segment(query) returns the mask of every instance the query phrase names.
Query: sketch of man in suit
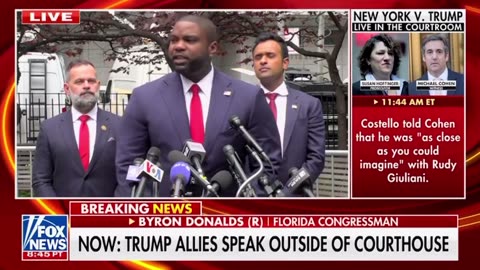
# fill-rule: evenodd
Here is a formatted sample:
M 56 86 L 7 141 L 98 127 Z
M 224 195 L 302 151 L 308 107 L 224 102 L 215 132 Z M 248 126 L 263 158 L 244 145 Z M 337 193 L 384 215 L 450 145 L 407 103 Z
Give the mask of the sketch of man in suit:
M 433 81 L 456 81 L 456 88 L 454 91 L 448 90 L 441 90 L 419 91 L 416 87 L 416 82 L 409 84 L 409 89 L 410 95 L 464 95 L 464 75 L 448 68 L 447 63 L 449 60 L 449 44 L 447 39 L 443 36 L 439 34 L 431 34 L 433 35 L 426 36 L 422 42 L 422 59 L 426 66 L 427 71 L 422 77 L 416 80 Z
M 100 110 L 97 106 L 100 83 L 97 79 L 95 67 L 91 62 L 84 60 L 74 60 L 67 68 L 67 81 L 64 86 L 65 91 L 72 101 L 72 108 L 68 111 L 44 121 L 37 140 L 36 151 L 32 174 L 33 196 L 38 197 L 106 197 L 113 196 L 116 185 L 115 160 L 116 138 L 116 129 L 119 122 L 119 116 Z
M 181 18 L 176 22 L 170 34 L 168 56 L 173 63 L 175 71 L 160 78 L 135 89 L 124 114 L 117 149 L 117 165 L 118 185 L 115 196 L 130 196 L 131 185 L 125 180 L 128 167 L 136 157 L 144 157 L 149 147 L 156 146 L 161 150 L 160 161 L 165 174 L 159 188 L 160 196 L 169 197 L 172 184 L 168 181 L 171 164 L 167 157 L 172 150 L 182 150 L 185 141 L 191 139 L 204 145 L 206 156 L 202 166 L 208 179 L 218 172 L 229 168 L 222 148 L 229 143 L 237 152 L 240 159 L 244 160 L 247 154 L 245 148 L 246 142 L 238 132 L 230 127 L 229 120 L 232 115 L 238 115 L 244 126 L 255 138 L 272 161 L 273 167 L 266 164 L 266 173 L 272 178 L 280 163 L 281 156 L 279 136 L 271 113 L 259 88 L 228 76 L 213 67 L 211 61 L 211 56 L 215 54 L 218 48 L 216 27 L 209 19 L 197 16 L 189 15 Z M 221 196 L 234 196 L 239 186 L 235 183 L 230 189 L 222 192 Z M 152 187 L 147 186 L 144 196 L 151 196 Z
M 266 98 L 276 118 L 276 122 L 281 139 L 283 160 L 279 173 L 279 180 L 285 183 L 288 179 L 288 172 L 290 168 L 295 167 L 299 169 L 303 166 L 310 173 L 312 182 L 318 177 L 324 168 L 325 154 L 325 127 L 321 103 L 318 99 L 300 91 L 287 87 L 284 81 L 284 72 L 287 68 L 289 63 L 288 49 L 284 40 L 276 34 L 270 33 L 262 33 L 256 40 L 253 49 L 253 57 L 255 73 L 260 82 Z

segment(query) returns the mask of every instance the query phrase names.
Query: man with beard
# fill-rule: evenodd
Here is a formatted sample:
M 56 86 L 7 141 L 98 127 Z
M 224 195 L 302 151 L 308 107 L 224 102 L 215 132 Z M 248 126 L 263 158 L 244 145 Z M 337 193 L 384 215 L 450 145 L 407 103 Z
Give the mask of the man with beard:
M 32 180 L 33 196 L 38 197 L 113 197 L 116 184 L 115 166 L 116 132 L 120 118 L 114 114 L 101 110 L 97 106 L 100 83 L 97 79 L 95 67 L 91 62 L 84 60 L 77 60 L 70 63 L 67 69 L 67 81 L 64 86 L 65 93 L 69 96 L 72 102 L 71 110 L 44 121 L 38 137 L 32 174 Z
M 115 196 L 129 196 L 132 188 L 126 180 L 127 169 L 135 158 L 144 158 L 150 147 L 155 146 L 161 150 L 160 159 L 165 175 L 159 189 L 159 194 L 152 194 L 152 184 L 148 183 L 143 196 L 158 195 L 162 197 L 170 196 L 172 186 L 168 175 L 173 164 L 167 157 L 172 150 L 182 150 L 186 141 L 190 139 L 204 145 L 206 155 L 202 165 L 205 174 L 209 180 L 218 172 L 229 168 L 223 149 L 225 145 L 232 145 L 242 162 L 248 156 L 245 148 L 246 142 L 236 130 L 230 127 L 229 120 L 233 115 L 237 115 L 243 124 L 270 158 L 272 165 L 265 164 L 267 174 L 272 180 L 281 160 L 280 143 L 279 135 L 271 112 L 260 88 L 230 77 L 213 67 L 211 61 L 211 56 L 215 54 L 218 48 L 216 27 L 209 19 L 197 16 L 188 15 L 179 19 L 175 24 L 169 37 L 168 56 L 172 62 L 175 72 L 137 88 L 133 92 L 123 118 L 119 133 L 117 155 L 117 168 L 118 184 Z M 220 196 L 234 196 L 238 188 L 237 182 L 228 188 L 223 187 Z M 188 186 L 187 190 L 199 191 L 194 187 Z M 200 192 L 194 192 L 193 196 L 201 196 Z

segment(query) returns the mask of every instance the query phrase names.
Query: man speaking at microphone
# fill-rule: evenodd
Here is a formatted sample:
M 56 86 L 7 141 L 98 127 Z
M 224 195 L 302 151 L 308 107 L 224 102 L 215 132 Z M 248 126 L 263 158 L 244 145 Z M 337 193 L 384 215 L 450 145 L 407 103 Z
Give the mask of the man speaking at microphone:
M 282 142 L 283 161 L 278 176 L 280 181 L 285 184 L 289 178 L 288 171 L 294 167 L 299 168 L 303 167 L 310 173 L 312 184 L 323 170 L 325 157 L 325 126 L 322 113 L 321 101 L 300 91 L 287 87 L 284 81 L 284 72 L 287 68 L 289 63 L 288 49 L 284 40 L 278 35 L 271 33 L 263 33 L 257 37 L 253 49 L 253 59 L 255 72 L 275 117 Z
M 160 161 L 166 174 L 172 165 L 167 157 L 170 151 L 182 149 L 186 141 L 190 139 L 204 145 L 206 155 L 202 165 L 205 175 L 210 178 L 219 171 L 228 169 L 228 164 L 223 152 L 224 145 L 231 144 L 243 160 L 246 156 L 245 139 L 229 126 L 229 118 L 233 115 L 238 115 L 244 125 L 256 139 L 270 158 L 274 168 L 266 164 L 266 173 L 273 179 L 281 161 L 280 140 L 272 114 L 260 88 L 232 78 L 214 68 L 211 62 L 211 56 L 217 52 L 218 47 L 216 27 L 209 19 L 197 16 L 188 15 L 179 19 L 175 24 L 169 38 L 168 56 L 173 64 L 175 71 L 159 79 L 139 87 L 135 89 L 124 114 L 118 144 L 116 161 L 118 177 L 116 196 L 130 196 L 130 187 L 125 179 L 128 166 L 135 158 L 144 156 L 150 146 L 158 146 L 161 151 Z M 166 175 L 160 185 L 160 197 L 170 197 L 171 184 Z M 221 196 L 234 196 L 239 185 L 233 185 L 230 189 L 222 192 Z

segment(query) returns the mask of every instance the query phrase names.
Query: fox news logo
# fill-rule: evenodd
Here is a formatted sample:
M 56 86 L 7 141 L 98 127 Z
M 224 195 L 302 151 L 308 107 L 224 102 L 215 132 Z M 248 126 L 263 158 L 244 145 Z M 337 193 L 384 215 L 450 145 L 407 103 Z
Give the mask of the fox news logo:
M 63 252 L 67 252 L 68 246 L 68 215 L 22 215 L 22 251 L 25 252 L 50 251 Z

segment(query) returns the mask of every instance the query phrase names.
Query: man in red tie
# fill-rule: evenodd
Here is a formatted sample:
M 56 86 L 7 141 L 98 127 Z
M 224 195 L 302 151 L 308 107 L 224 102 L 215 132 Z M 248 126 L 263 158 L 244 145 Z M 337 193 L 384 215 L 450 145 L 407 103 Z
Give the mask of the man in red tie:
M 97 107 L 100 83 L 97 79 L 95 68 L 91 62 L 84 60 L 77 60 L 70 63 L 67 69 L 67 81 L 64 86 L 64 90 L 71 100 L 72 106 L 71 110 L 44 121 L 38 137 L 32 174 L 32 183 L 34 197 L 108 197 L 113 196 L 116 185 L 115 164 L 116 130 L 120 120 L 118 116 L 102 110 Z
M 279 173 L 279 179 L 284 183 L 289 179 L 288 172 L 290 168 L 295 167 L 299 170 L 302 166 L 308 170 L 313 182 L 319 176 L 323 169 L 325 157 L 325 127 L 323 118 L 321 102 L 316 98 L 287 86 L 284 81 L 284 73 L 289 64 L 288 48 L 284 40 L 278 35 L 271 33 L 263 33 L 257 37 L 253 49 L 253 56 L 255 73 L 260 82 L 275 119 L 281 140 L 283 161 Z
M 246 142 L 236 130 L 230 127 L 229 118 L 237 114 L 245 127 L 259 143 L 272 162 L 273 166 L 266 164 L 266 174 L 273 179 L 281 160 L 279 136 L 272 115 L 262 92 L 259 88 L 228 76 L 213 67 L 210 57 L 216 54 L 218 48 L 216 27 L 208 18 L 189 15 L 178 19 L 170 33 L 168 55 L 175 71 L 159 79 L 134 89 L 123 117 L 117 151 L 117 165 L 118 185 L 115 196 L 129 196 L 131 187 L 125 179 L 128 166 L 135 158 L 144 157 L 150 146 L 157 146 L 161 151 L 160 161 L 165 172 L 164 180 L 160 184 L 160 196 L 169 197 L 172 185 L 167 179 L 172 164 L 167 157 L 172 150 L 182 150 L 186 140 L 190 139 L 203 144 L 206 154 L 202 165 L 205 175 L 210 178 L 221 170 L 226 170 L 229 166 L 222 148 L 228 144 L 232 145 L 243 162 L 247 155 L 245 147 Z M 235 182 L 228 190 L 222 190 L 221 196 L 234 196 L 238 186 Z M 144 192 L 148 196 L 150 187 Z

